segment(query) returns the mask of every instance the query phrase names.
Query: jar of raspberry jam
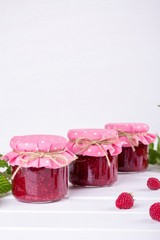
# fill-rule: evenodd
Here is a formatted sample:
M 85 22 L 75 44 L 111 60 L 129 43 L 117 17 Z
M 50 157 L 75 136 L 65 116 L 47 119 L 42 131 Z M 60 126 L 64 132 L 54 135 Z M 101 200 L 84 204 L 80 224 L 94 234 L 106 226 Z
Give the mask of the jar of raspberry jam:
M 117 156 L 121 151 L 121 145 L 120 141 L 117 141 L 118 137 L 118 133 L 114 130 L 96 129 L 73 129 L 68 132 L 68 136 L 69 140 L 68 145 L 68 149 L 78 156 L 77 157 L 76 161 L 72 162 L 69 167 L 69 180 L 73 185 L 88 186 L 99 186 L 110 185 L 114 183 L 117 179 Z
M 31 135 L 27 136 L 14 137 L 12 138 L 10 144 L 13 150 L 13 151 L 5 155 L 9 158 L 9 163 L 12 167 L 12 192 L 15 198 L 23 202 L 33 202 L 38 203 L 51 202 L 59 200 L 65 197 L 67 193 L 68 189 L 68 164 L 75 159 L 75 155 L 66 149 L 67 141 L 68 140 L 63 137 L 52 135 Z
M 122 142 L 122 150 L 121 154 L 118 155 L 118 171 L 121 172 L 137 172 L 144 171 L 148 166 L 148 145 L 153 142 L 154 142 L 156 138 L 155 134 L 148 133 L 149 127 L 147 124 L 137 123 L 110 123 L 105 125 L 106 130 L 107 129 L 116 129 L 118 132 L 120 141 Z

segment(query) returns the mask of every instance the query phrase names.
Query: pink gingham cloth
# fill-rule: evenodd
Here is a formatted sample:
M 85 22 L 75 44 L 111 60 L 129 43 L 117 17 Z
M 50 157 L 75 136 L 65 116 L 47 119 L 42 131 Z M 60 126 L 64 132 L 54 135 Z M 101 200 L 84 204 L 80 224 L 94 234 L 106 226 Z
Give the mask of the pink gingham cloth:
M 112 129 L 116 129 L 121 130 L 128 133 L 135 133 L 135 135 L 132 135 L 134 138 L 145 145 L 149 145 L 151 143 L 155 141 L 156 137 L 156 135 L 151 133 L 148 133 L 149 129 L 149 126 L 147 124 L 141 123 L 109 123 L 105 125 L 105 129 L 109 130 Z M 127 137 L 123 136 L 123 137 L 118 138 L 122 141 L 123 147 L 130 147 L 131 145 L 131 144 Z M 144 135 L 138 135 L 138 133 L 144 133 Z M 133 140 L 136 146 L 136 142 L 133 138 Z
M 67 143 L 67 139 L 63 137 L 55 135 L 29 135 L 25 136 L 16 136 L 11 139 L 10 144 L 11 148 L 16 151 L 21 152 L 50 152 L 61 151 L 65 150 L 61 155 L 65 157 L 68 161 L 67 160 L 67 165 L 72 162 L 75 158 L 75 155 L 67 149 L 66 150 Z M 58 164 L 54 162 L 49 158 L 44 157 L 42 158 L 37 158 L 31 161 L 24 163 L 23 167 L 29 168 L 27 167 L 34 167 L 38 168 L 43 167 L 56 169 L 62 167 L 59 164 L 66 166 L 66 162 L 61 159 L 57 159 L 55 160 L 59 163 Z M 12 166 L 18 165 L 19 166 L 22 162 L 20 158 L 20 154 L 13 151 L 7 154 L 2 158 L 5 160 L 9 160 L 9 164 Z M 25 160 L 29 158 L 31 157 L 29 156 L 23 156 L 21 157 Z
M 68 131 L 68 136 L 69 140 L 76 140 L 82 137 L 93 140 L 107 139 L 108 140 L 114 139 L 119 136 L 118 135 L 117 131 L 113 130 L 101 129 L 73 129 Z M 100 156 L 105 156 L 104 151 L 103 151 L 96 145 L 92 145 L 87 149 L 84 151 L 80 153 L 77 153 L 83 149 L 78 147 L 77 147 L 75 143 L 70 141 L 68 141 L 68 149 L 74 153 L 75 154 L 80 155 L 93 156 L 97 156 L 102 157 Z M 112 156 L 120 154 L 122 150 L 122 145 L 121 141 L 117 140 L 115 143 L 106 145 L 105 144 L 101 144 L 104 150 L 106 151 L 108 150 Z M 81 144 L 82 146 L 84 145 L 82 144 Z

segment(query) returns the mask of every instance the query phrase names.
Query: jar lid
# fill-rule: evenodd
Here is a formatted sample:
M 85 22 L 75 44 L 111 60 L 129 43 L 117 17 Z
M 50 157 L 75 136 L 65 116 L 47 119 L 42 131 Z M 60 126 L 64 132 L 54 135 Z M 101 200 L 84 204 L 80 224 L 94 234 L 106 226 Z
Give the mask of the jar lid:
M 24 151 L 33 152 L 40 151 L 51 152 L 57 150 L 57 151 L 65 149 L 67 144 L 67 139 L 63 137 L 55 135 L 28 135 L 24 136 L 16 136 L 11 139 L 10 144 L 10 145 L 13 150 L 20 151 Z
M 93 140 L 107 140 L 109 144 L 107 144 L 102 141 L 100 144 L 103 148 L 105 151 L 109 151 L 111 155 L 117 155 L 122 151 L 121 147 L 121 143 L 118 139 L 118 132 L 112 129 L 109 130 L 105 129 L 72 129 L 68 131 L 68 136 L 69 140 L 68 145 L 68 149 L 74 153 L 75 154 L 79 155 L 96 156 L 105 156 L 104 152 L 99 146 L 94 143 L 89 146 L 88 147 L 88 148 L 83 151 L 83 150 L 86 146 L 87 142 L 81 142 L 81 139 L 86 140 L 91 142 Z
M 105 128 L 108 129 L 119 129 L 128 133 L 139 133 L 148 132 L 149 128 L 149 126 L 147 124 L 143 123 L 109 123 L 105 125 Z
M 66 166 L 75 159 L 75 155 L 67 149 L 66 150 L 67 144 L 67 139 L 63 137 L 55 135 L 29 135 L 25 136 L 17 136 L 12 138 L 10 144 L 11 148 L 12 146 L 13 151 L 5 155 L 4 157 L 5 161 L 8 157 L 9 163 L 9 164 L 13 166 L 18 165 L 18 166 L 22 164 L 23 167 L 34 167 L 38 168 L 43 167 L 56 169 L 61 167 Z
M 109 123 L 105 125 L 105 129 L 109 129 L 107 130 L 113 129 L 120 130 L 127 133 L 130 133 L 132 138 L 132 143 L 133 141 L 134 146 L 137 146 L 139 141 L 140 142 L 144 144 L 144 145 L 148 145 L 156 140 L 156 135 L 151 133 L 148 133 L 149 127 L 147 124 L 143 123 Z M 132 145 L 130 140 L 128 137 L 119 135 L 121 137 L 119 138 L 122 142 L 123 147 L 131 147 Z
M 99 140 L 103 138 L 111 138 L 115 136 L 119 136 L 118 135 L 117 131 L 116 131 L 112 129 L 106 129 L 108 130 L 104 129 L 73 129 L 69 130 L 67 135 L 69 139 L 75 139 L 73 140 L 83 137 L 89 138 L 93 140 Z

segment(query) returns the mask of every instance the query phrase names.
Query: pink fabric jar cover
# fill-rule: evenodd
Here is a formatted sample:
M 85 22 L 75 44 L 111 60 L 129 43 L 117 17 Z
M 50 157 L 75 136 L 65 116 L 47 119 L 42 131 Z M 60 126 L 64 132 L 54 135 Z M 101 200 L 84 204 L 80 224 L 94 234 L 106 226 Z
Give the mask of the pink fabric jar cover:
M 20 156 L 20 154 L 14 151 L 22 152 L 47 152 L 45 153 L 60 151 L 65 151 L 62 153 L 60 153 L 60 156 L 63 156 L 66 160 L 67 158 L 67 162 L 61 159 L 56 158 L 56 162 L 52 161 L 50 158 L 44 157 L 39 157 L 31 161 L 26 162 L 26 163 L 22 166 L 27 168 L 32 167 L 40 168 L 41 167 L 56 169 L 61 167 L 66 166 L 70 163 L 76 158 L 74 154 L 68 150 L 66 149 L 67 143 L 67 139 L 63 137 L 55 135 L 29 135 L 25 136 L 16 136 L 11 139 L 10 145 L 13 150 L 12 152 L 10 152 L 4 156 L 3 155 L 3 159 L 7 161 L 9 160 L 9 164 L 12 166 L 18 165 L 18 167 L 21 163 L 22 165 L 21 156 L 23 160 L 26 160 L 30 158 L 30 156 L 23 156 L 25 155 Z
M 111 130 L 109 129 L 121 130 L 127 133 L 132 133 L 133 141 L 135 144 L 136 147 L 137 143 L 136 141 L 143 143 L 144 145 L 148 145 L 156 140 L 156 135 L 151 133 L 148 133 L 149 127 L 147 124 L 141 123 L 109 123 L 105 125 L 105 129 Z M 119 138 L 122 142 L 123 147 L 131 147 L 131 144 L 128 138 L 124 136 L 123 136 Z M 140 133 L 145 133 L 142 135 L 137 135 Z M 135 140 L 133 139 L 137 139 Z
M 74 141 L 80 138 L 84 138 L 94 140 L 98 140 L 105 139 L 109 140 L 118 138 L 118 134 L 117 131 L 113 130 L 101 129 L 73 129 L 68 131 L 68 136 L 69 140 L 73 140 Z M 94 144 L 92 145 L 84 151 L 80 152 L 82 153 L 77 153 L 83 149 L 81 148 L 80 148 L 77 146 L 76 146 L 75 142 L 69 141 L 68 144 L 68 149 L 74 153 L 74 154 L 81 155 L 92 156 L 96 156 L 100 157 L 105 156 L 104 151 L 101 150 L 98 146 Z M 112 156 L 120 154 L 122 150 L 122 145 L 121 141 L 118 140 L 115 142 L 116 143 L 104 145 L 106 144 L 101 144 L 101 145 L 106 152 L 108 150 Z

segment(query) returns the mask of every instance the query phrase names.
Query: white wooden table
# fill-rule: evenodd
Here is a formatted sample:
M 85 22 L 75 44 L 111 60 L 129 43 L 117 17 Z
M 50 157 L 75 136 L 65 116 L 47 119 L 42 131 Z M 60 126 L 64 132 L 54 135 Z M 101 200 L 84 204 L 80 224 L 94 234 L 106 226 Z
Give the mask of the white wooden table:
M 70 185 L 68 197 L 58 202 L 46 204 L 32 204 L 22 203 L 13 198 L 11 194 L 1 198 L 0 201 L 0 233 L 1 239 L 23 240 L 34 239 L 57 239 L 93 239 L 91 240 L 99 239 L 101 240 L 109 238 L 110 240 L 115 239 L 131 239 L 160 240 L 160 223 L 152 220 L 149 215 L 149 207 L 155 202 L 160 201 L 160 190 L 156 191 L 149 190 L 146 185 L 147 179 L 152 176 L 160 178 L 160 167 L 150 166 L 148 170 L 142 173 L 130 174 L 119 174 L 119 179 L 112 187 L 90 188 L 85 188 L 73 187 Z M 134 193 L 135 203 L 133 208 L 129 210 L 120 210 L 115 207 L 115 200 L 120 193 L 125 191 Z

